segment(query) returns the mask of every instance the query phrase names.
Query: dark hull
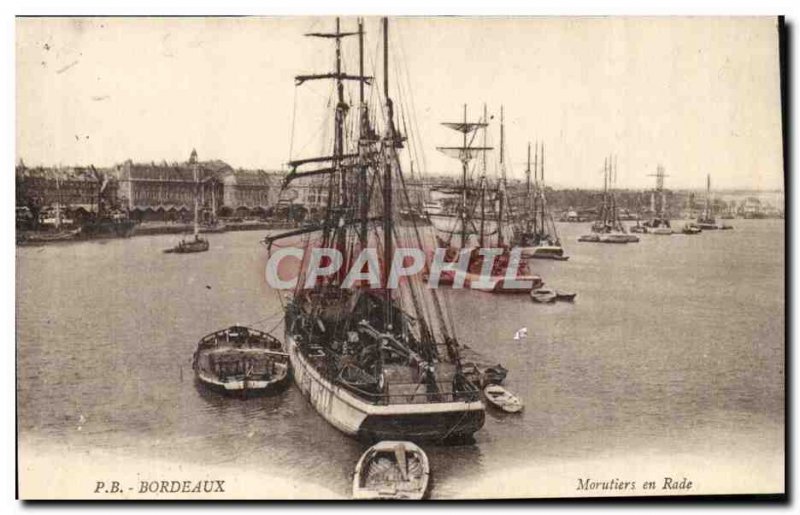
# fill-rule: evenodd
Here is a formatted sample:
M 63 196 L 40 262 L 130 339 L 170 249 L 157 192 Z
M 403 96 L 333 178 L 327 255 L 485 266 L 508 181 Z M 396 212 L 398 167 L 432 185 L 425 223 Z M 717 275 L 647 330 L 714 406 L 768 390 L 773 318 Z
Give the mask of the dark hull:
M 430 414 L 416 414 L 384 416 L 371 415 L 366 418 L 359 429 L 358 438 L 369 441 L 398 439 L 399 438 L 412 441 L 438 441 L 451 439 L 456 440 L 469 437 L 483 426 L 485 421 L 485 412 L 481 410 Z
M 548 254 L 538 255 L 534 254 L 536 255 L 531 256 L 532 259 L 541 259 L 561 261 L 567 261 L 569 258 L 569 256 L 549 255 Z
M 203 252 L 208 251 L 210 247 L 207 241 L 203 240 L 198 242 L 189 242 L 164 251 L 166 253 L 176 253 L 181 254 Z
M 230 390 L 219 384 L 205 381 L 199 375 L 195 374 L 195 380 L 197 385 L 209 391 L 224 395 L 231 397 L 248 398 L 273 395 L 283 392 L 290 383 L 291 375 L 290 370 L 284 378 L 264 388 L 251 388 L 240 390 Z

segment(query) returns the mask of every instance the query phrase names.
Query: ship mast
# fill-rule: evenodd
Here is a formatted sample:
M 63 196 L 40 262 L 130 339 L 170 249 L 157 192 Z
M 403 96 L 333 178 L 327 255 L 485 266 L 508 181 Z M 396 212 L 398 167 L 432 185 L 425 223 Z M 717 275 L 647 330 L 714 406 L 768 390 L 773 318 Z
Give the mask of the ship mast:
M 393 312 L 389 287 L 389 278 L 393 256 L 393 220 L 392 205 L 393 201 L 392 174 L 393 153 L 398 142 L 395 135 L 393 116 L 393 104 L 389 94 L 388 71 L 389 67 L 388 56 L 388 18 L 383 17 L 383 77 L 384 97 L 386 104 L 386 122 L 384 138 L 384 149 L 385 155 L 383 185 L 384 201 L 383 225 L 384 243 L 383 271 L 385 294 L 385 327 L 390 328 L 393 323 Z
M 480 190 L 481 214 L 479 236 L 479 247 L 484 247 L 485 229 L 485 208 L 486 186 L 487 158 L 486 152 L 482 152 L 482 173 L 480 181 Z M 484 127 L 483 134 L 483 146 L 487 147 L 487 129 Z M 487 107 L 484 102 L 484 113 L 483 118 L 485 122 L 487 119 Z
M 464 157 L 461 159 L 462 163 L 462 200 L 460 217 L 461 215 L 461 245 L 466 247 L 467 235 L 466 217 L 467 213 L 467 183 L 468 161 L 469 156 L 466 150 L 468 148 L 467 137 L 467 131 L 463 130 L 463 139 Z M 467 104 L 464 104 L 464 118 L 463 122 L 465 127 L 467 126 Z
M 525 173 L 526 177 L 526 187 L 525 210 L 525 217 L 526 223 L 525 230 L 526 234 L 531 232 L 531 222 L 530 218 L 532 210 L 531 201 L 531 145 L 528 141 L 527 152 L 527 164 Z
M 545 219 L 546 217 L 545 206 L 544 187 L 545 189 L 544 180 L 544 175 L 545 153 L 544 143 L 540 141 L 541 149 L 540 174 L 539 192 L 540 200 L 541 230 L 541 235 L 543 238 L 546 232 L 546 226 Z
M 359 228 L 359 239 L 362 249 L 367 247 L 368 233 L 368 227 L 367 222 L 369 206 L 369 200 L 367 197 L 367 176 L 368 172 L 367 159 L 367 154 L 369 150 L 370 141 L 368 141 L 371 131 L 369 125 L 368 107 L 365 98 L 365 85 L 363 81 L 359 81 L 359 88 L 360 115 L 359 146 L 359 161 L 358 190 L 360 227 Z M 359 67 L 359 76 L 364 77 L 364 40 L 363 19 L 359 18 L 358 25 Z
M 468 178 L 469 162 L 473 159 L 474 153 L 491 150 L 491 147 L 483 146 L 471 146 L 471 142 L 467 136 L 480 128 L 485 128 L 488 124 L 486 120 L 478 122 L 468 122 L 467 113 L 467 104 L 463 105 L 463 122 L 442 122 L 444 126 L 462 133 L 462 145 L 455 147 L 437 147 L 437 150 L 451 156 L 459 159 L 462 165 L 461 190 L 461 206 L 459 216 L 461 247 L 467 246 L 468 241 L 468 225 L 469 221 L 468 210 Z
M 500 121 L 500 154 L 499 158 L 500 162 L 501 175 L 499 193 L 499 204 L 497 230 L 497 237 L 498 247 L 502 247 L 504 241 L 503 236 L 502 225 L 504 217 L 504 200 L 506 181 L 506 172 L 504 160 L 504 110 L 501 104 Z

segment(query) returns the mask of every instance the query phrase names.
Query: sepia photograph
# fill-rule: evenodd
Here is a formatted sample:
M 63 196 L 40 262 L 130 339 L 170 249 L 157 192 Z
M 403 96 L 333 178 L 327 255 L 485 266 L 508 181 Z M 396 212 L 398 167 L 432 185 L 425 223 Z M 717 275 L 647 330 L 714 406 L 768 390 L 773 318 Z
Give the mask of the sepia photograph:
M 17 16 L 14 21 L 16 492 L 21 500 L 452 500 L 742 497 L 785 500 L 786 487 L 786 216 L 785 20 L 777 16 Z

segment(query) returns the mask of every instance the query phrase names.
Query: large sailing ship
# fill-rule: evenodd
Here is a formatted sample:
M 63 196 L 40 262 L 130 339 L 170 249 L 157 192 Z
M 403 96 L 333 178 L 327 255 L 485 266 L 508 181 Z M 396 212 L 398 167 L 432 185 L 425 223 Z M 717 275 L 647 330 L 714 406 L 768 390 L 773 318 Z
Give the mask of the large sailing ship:
M 408 277 L 393 289 L 389 283 L 393 254 L 398 241 L 407 247 L 423 248 L 423 233 L 413 219 L 405 224 L 395 224 L 396 213 L 412 204 L 404 182 L 400 156 L 407 140 L 395 127 L 395 104 L 389 94 L 388 19 L 382 19 L 383 46 L 383 89 L 368 88 L 374 80 L 364 73 L 364 21 L 359 19 L 357 31 L 341 31 L 338 18 L 333 32 L 315 32 L 306 35 L 331 41 L 335 46 L 335 71 L 295 77 L 297 86 L 316 80 L 334 81 L 333 146 L 331 155 L 292 160 L 285 184 L 301 177 L 315 176 L 326 178 L 329 199 L 321 222 L 264 238 L 268 247 L 281 238 L 301 238 L 303 246 L 340 251 L 346 269 L 371 250 L 381 271 L 380 283 L 343 288 L 344 274 L 335 274 L 313 281 L 310 288 L 303 288 L 306 278 L 302 269 L 295 288 L 285 304 L 285 341 L 297 386 L 324 419 L 346 434 L 368 439 L 439 440 L 467 437 L 484 426 L 485 412 L 477 389 L 462 369 L 459 343 L 436 290 L 427 288 L 420 275 Z M 358 74 L 346 72 L 342 41 L 353 37 L 358 40 Z M 345 95 L 345 83 L 358 85 L 357 119 L 352 119 Z
M 603 173 L 604 177 L 604 186 L 601 204 L 599 208 L 597 219 L 592 224 L 590 234 L 580 236 L 577 240 L 581 242 L 623 244 L 640 241 L 637 236 L 629 233 L 620 219 L 615 195 L 611 186 L 616 183 L 616 158 L 609 156 L 604 161 Z
M 655 190 L 651 191 L 650 200 L 650 218 L 641 223 L 645 233 L 660 235 L 670 235 L 674 233 L 671 227 L 667 206 L 666 193 L 664 186 L 664 181 L 667 176 L 663 166 L 658 165 L 655 176 L 656 180 L 656 186 Z
M 462 165 L 460 185 L 453 189 L 461 194 L 456 213 L 429 214 L 429 218 L 437 234 L 436 239 L 439 247 L 446 249 L 446 261 L 455 261 L 461 251 L 466 250 L 470 252 L 464 286 L 494 293 L 519 293 L 528 292 L 543 285 L 541 277 L 531 273 L 526 262 L 515 258 L 509 240 L 513 232 L 509 222 L 511 207 L 508 202 L 504 153 L 504 127 L 502 106 L 500 116 L 500 145 L 499 160 L 500 176 L 493 188 L 488 178 L 486 153 L 493 149 L 487 145 L 488 113 L 485 105 L 483 117 L 479 122 L 468 122 L 466 104 L 462 122 L 443 122 L 444 126 L 462 133 L 462 142 L 460 146 L 448 146 L 436 147 L 440 152 L 458 159 Z M 480 251 L 489 246 L 500 249 L 500 254 L 494 257 L 489 274 L 485 278 L 485 255 Z M 512 281 L 508 280 L 509 274 L 532 285 L 530 289 L 521 289 Z M 482 157 L 478 179 L 471 178 L 476 172 L 470 168 L 478 156 Z M 456 273 L 448 270 L 441 275 L 444 282 L 455 282 Z M 475 145 L 478 130 L 482 130 L 483 145 Z
M 529 142 L 527 151 L 526 184 L 521 220 L 516 224 L 512 241 L 513 246 L 522 248 L 522 257 L 541 259 L 567 260 L 551 213 L 548 208 L 545 194 L 544 167 L 545 154 L 543 143 L 541 147 L 541 162 L 539 158 L 539 152 L 540 146 L 537 142 L 534 159 L 533 182 L 531 178 L 531 146 Z
M 707 185 L 706 200 L 704 209 L 700 216 L 698 217 L 695 225 L 703 230 L 718 230 L 716 229 L 727 230 L 731 229 L 734 227 L 724 223 L 718 224 L 715 217 L 711 194 L 711 186 L 710 173 L 707 176 Z

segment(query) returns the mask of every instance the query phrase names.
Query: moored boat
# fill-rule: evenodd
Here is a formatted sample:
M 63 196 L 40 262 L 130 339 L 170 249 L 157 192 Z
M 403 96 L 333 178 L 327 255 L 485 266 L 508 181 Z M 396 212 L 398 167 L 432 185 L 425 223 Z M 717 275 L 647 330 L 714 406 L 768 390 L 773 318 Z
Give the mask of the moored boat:
M 697 218 L 696 225 L 703 230 L 730 230 L 734 228 L 730 225 L 725 223 L 718 224 L 715 217 L 711 196 L 710 177 L 710 173 L 707 176 L 707 188 L 705 208 L 699 217 Z
M 522 411 L 523 407 L 522 401 L 515 395 L 502 386 L 496 384 L 492 384 L 484 388 L 484 395 L 489 404 L 507 413 L 518 413 Z
M 565 261 L 569 259 L 569 256 L 565 256 L 563 247 L 559 245 L 549 245 L 545 244 L 545 245 L 530 247 L 521 247 L 521 257 L 535 259 L 547 259 L 561 261 Z
M 206 386 L 227 393 L 266 393 L 277 390 L 287 383 L 290 373 L 289 359 L 280 341 L 267 333 L 241 326 L 234 326 L 212 333 L 201 339 L 194 354 L 192 365 L 197 379 Z
M 559 290 L 555 290 L 557 301 L 572 302 L 576 299 L 577 293 L 571 292 L 567 292 Z
M 683 234 L 692 235 L 698 234 L 702 232 L 702 228 L 696 224 L 692 223 L 686 223 L 681 231 Z
M 673 234 L 673 230 L 671 228 L 667 227 L 657 227 L 659 228 L 655 228 L 648 230 L 649 234 L 658 235 L 671 235 Z
M 393 104 L 388 85 L 388 20 L 384 17 L 383 96 L 386 105 L 372 117 L 363 86 L 371 83 L 360 58 L 357 75 L 336 73 L 296 76 L 297 86 L 311 80 L 334 80 L 337 94 L 333 115 L 334 125 L 332 155 L 292 160 L 283 185 L 308 174 L 327 178 L 330 202 L 323 208 L 319 222 L 265 237 L 264 242 L 270 250 L 275 241 L 305 235 L 300 245 L 311 249 L 312 232 L 317 234 L 312 246 L 341 253 L 343 263 L 350 263 L 367 251 L 379 252 L 379 284 L 348 284 L 343 273 L 307 278 L 308 269 L 300 268 L 298 287 L 293 289 L 284 305 L 285 338 L 295 384 L 322 418 L 345 434 L 370 440 L 425 440 L 442 441 L 469 437 L 485 423 L 485 410 L 478 387 L 469 380 L 460 361 L 460 344 L 436 290 L 425 287 L 420 274 L 408 276 L 393 286 L 389 281 L 398 238 L 407 237 L 403 246 L 425 249 L 416 219 L 397 225 L 394 212 L 408 207 L 409 201 L 398 151 L 414 140 L 401 135 L 395 126 Z M 358 36 L 358 55 L 363 58 L 363 21 L 359 19 L 357 31 L 342 32 L 337 18 L 335 33 L 309 33 L 310 37 L 326 38 L 336 45 L 336 68 L 342 69 L 342 39 Z M 345 96 L 345 81 L 359 82 L 359 109 L 351 111 Z M 381 198 L 373 198 L 371 184 L 379 181 Z M 352 112 L 358 113 L 358 121 L 347 118 Z
M 353 498 L 363 500 L 418 500 L 424 498 L 428 490 L 430 471 L 429 460 L 423 450 L 413 443 L 405 441 L 382 441 L 367 449 L 357 463 L 353 480 Z
M 528 143 L 526 175 L 526 192 L 522 208 L 523 212 L 512 225 L 513 229 L 512 245 L 521 249 L 521 257 L 532 259 L 547 259 L 561 261 L 568 260 L 561 243 L 553 217 L 547 206 L 547 200 L 545 194 L 544 169 L 544 144 L 541 145 L 541 161 L 539 157 L 540 144 L 537 144 L 534 161 L 533 182 L 531 167 L 531 147 Z
M 530 295 L 533 301 L 539 303 L 554 303 L 557 299 L 557 295 L 555 291 L 551 289 L 547 288 L 539 288 L 531 291 Z
M 204 252 L 209 250 L 210 245 L 208 240 L 200 236 L 199 209 L 198 195 L 199 185 L 198 166 L 196 158 L 197 153 L 193 150 L 191 161 L 193 165 L 194 179 L 195 186 L 194 203 L 193 239 L 188 239 L 184 238 L 174 247 L 164 250 L 164 253 L 175 253 L 180 254 Z
M 185 239 L 180 241 L 175 247 L 169 248 L 164 250 L 164 253 L 177 253 L 181 254 L 186 253 L 192 253 L 208 251 L 210 246 L 208 240 L 198 236 L 193 239 Z
M 79 235 L 81 229 L 62 229 L 58 230 L 36 231 L 17 231 L 16 239 L 16 243 L 20 245 L 33 244 L 39 244 L 61 242 L 73 240 Z

